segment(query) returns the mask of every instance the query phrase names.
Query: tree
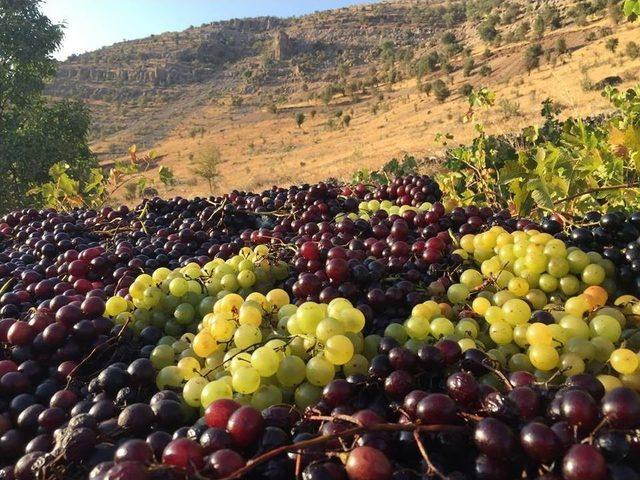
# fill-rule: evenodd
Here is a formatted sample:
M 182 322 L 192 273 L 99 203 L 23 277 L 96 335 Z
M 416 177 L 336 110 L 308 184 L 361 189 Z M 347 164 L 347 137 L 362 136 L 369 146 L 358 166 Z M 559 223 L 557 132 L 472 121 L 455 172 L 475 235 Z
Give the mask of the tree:
M 532 70 L 539 67 L 540 63 L 539 59 L 543 52 L 543 50 L 540 44 L 536 44 L 531 46 L 527 49 L 525 53 L 524 60 L 525 67 L 530 75 Z
M 475 67 L 475 62 L 473 58 L 469 58 L 465 61 L 463 69 L 464 76 L 470 76 L 472 72 Z
M 564 37 L 561 37 L 557 40 L 556 45 L 556 49 L 559 55 L 561 55 L 565 54 L 568 50 L 566 41 Z
M 221 155 L 219 149 L 216 147 L 212 147 L 204 152 L 193 165 L 192 172 L 196 175 L 203 178 L 208 184 L 210 192 L 212 193 L 217 179 L 219 177 L 219 173 L 218 169 L 221 162 Z
M 481 39 L 486 42 L 491 42 L 496 39 L 498 34 L 496 26 L 499 21 L 499 17 L 495 16 L 491 16 L 481 23 L 478 29 L 478 33 Z
M 536 39 L 540 39 L 544 36 L 545 30 L 546 27 L 544 18 L 540 15 L 535 19 L 534 26 L 534 32 Z
M 473 90 L 473 86 L 469 83 L 465 83 L 460 87 L 459 92 L 461 96 L 466 97 L 470 95 Z
M 616 37 L 607 39 L 606 43 L 605 44 L 605 48 L 613 53 L 614 52 L 615 52 L 619 44 L 619 40 Z
M 342 117 L 342 122 L 345 127 L 349 127 L 351 119 L 351 116 L 348 114 L 347 114 Z
M 436 99 L 441 102 L 443 102 L 449 97 L 451 93 L 445 82 L 440 79 L 436 79 L 432 84 L 432 90 Z
M 300 129 L 305 120 L 305 117 L 303 113 L 302 112 L 298 112 L 295 116 L 295 120 L 298 127 Z
M 55 74 L 56 63 L 51 54 L 59 47 L 63 35 L 61 26 L 53 23 L 39 10 L 40 0 L 0 0 L 0 173 L 0 192 L 0 212 L 27 206 L 37 206 L 42 200 L 27 193 L 50 179 L 49 170 L 55 163 L 64 162 L 68 165 L 68 173 L 77 179 L 84 179 L 97 163 L 88 146 L 89 115 L 85 106 L 77 102 L 47 102 L 43 94 L 45 82 Z

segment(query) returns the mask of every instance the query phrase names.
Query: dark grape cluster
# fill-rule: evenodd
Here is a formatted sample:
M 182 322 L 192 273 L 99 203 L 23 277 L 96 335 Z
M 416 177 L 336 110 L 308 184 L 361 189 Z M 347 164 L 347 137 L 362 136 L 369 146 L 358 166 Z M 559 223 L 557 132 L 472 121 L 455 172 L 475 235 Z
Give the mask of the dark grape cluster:
M 185 199 L 148 199 L 135 208 L 74 209 L 68 212 L 28 209 L 0 217 L 0 480 L 90 478 L 94 480 L 188 478 L 304 479 L 309 480 L 513 479 L 568 480 L 638 479 L 640 470 L 640 397 L 627 386 L 605 392 L 601 382 L 589 374 L 552 378 L 543 384 L 530 372 L 507 373 L 475 347 L 463 352 L 457 341 L 443 340 L 411 350 L 385 333 L 391 324 L 401 324 L 426 300 L 446 301 L 447 290 L 471 261 L 455 253 L 461 236 L 481 233 L 496 225 L 508 231 L 539 229 L 586 250 L 598 251 L 617 266 L 620 291 L 639 292 L 640 264 L 639 215 L 587 215 L 587 226 L 567 231 L 558 217 L 537 223 L 482 206 L 453 207 L 444 202 L 438 184 L 429 176 L 413 175 L 394 179 L 387 185 L 343 185 L 333 182 L 270 189 L 258 194 L 235 191 L 220 197 Z M 202 267 L 215 258 L 229 260 L 244 247 L 268 244 L 292 272 L 278 283 L 298 306 L 306 302 L 328 303 L 339 297 L 349 300 L 366 317 L 365 333 L 380 334 L 367 373 L 337 378 L 325 386 L 320 401 L 301 412 L 280 404 L 260 411 L 235 400 L 215 400 L 202 413 L 186 404 L 181 392 L 158 388 L 151 353 L 168 330 L 137 310 L 129 318 L 105 315 L 106 300 L 116 295 L 133 303 L 129 289 L 138 278 L 164 267 L 173 270 L 195 262 Z M 443 305 L 450 318 L 469 313 L 460 306 Z

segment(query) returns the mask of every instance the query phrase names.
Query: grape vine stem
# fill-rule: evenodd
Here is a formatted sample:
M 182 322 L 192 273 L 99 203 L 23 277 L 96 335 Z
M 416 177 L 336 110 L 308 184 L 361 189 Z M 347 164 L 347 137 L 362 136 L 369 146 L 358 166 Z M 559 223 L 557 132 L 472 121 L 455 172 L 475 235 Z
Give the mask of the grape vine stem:
M 233 480 L 241 478 L 257 466 L 269 460 L 285 453 L 297 451 L 327 443 L 334 440 L 370 432 L 393 432 L 404 431 L 423 432 L 460 431 L 466 430 L 466 426 L 446 425 L 424 425 L 412 423 L 403 424 L 383 423 L 373 425 L 356 427 L 337 433 L 330 435 L 325 435 L 283 446 L 272 450 L 252 459 L 242 468 L 220 480 Z
M 636 188 L 640 187 L 640 182 L 630 182 L 632 183 L 605 186 L 592 188 L 566 197 L 555 201 L 553 204 L 557 205 L 568 202 L 583 196 L 603 191 L 619 190 L 626 189 Z

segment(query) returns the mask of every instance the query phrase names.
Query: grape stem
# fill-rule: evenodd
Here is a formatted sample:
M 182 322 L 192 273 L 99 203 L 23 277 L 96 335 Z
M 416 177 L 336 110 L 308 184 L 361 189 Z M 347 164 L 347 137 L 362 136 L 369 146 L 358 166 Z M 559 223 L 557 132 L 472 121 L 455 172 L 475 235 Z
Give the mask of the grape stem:
M 555 205 L 565 203 L 586 195 L 603 191 L 618 190 L 637 188 L 640 187 L 640 182 L 632 182 L 626 184 L 610 185 L 601 187 L 597 187 L 585 190 L 585 191 L 574 194 L 558 200 L 553 203 Z
M 412 423 L 403 424 L 384 423 L 372 425 L 355 427 L 338 433 L 330 435 L 324 435 L 277 448 L 256 457 L 248 462 L 245 466 L 226 477 L 220 480 L 234 480 L 242 477 L 259 465 L 284 453 L 299 451 L 335 440 L 339 440 L 343 438 L 370 432 L 391 432 L 406 431 L 421 432 L 462 431 L 466 430 L 466 427 L 453 425 L 424 425 Z
M 413 435 L 419 450 L 427 466 L 428 471 L 427 474 L 430 475 L 434 475 L 439 478 L 443 480 L 447 478 L 435 467 L 431 461 L 427 451 L 420 437 L 420 433 L 418 430 L 414 430 Z
M 68 389 L 77 371 L 91 360 L 100 350 L 105 349 L 113 345 L 113 344 L 117 344 L 128 327 L 129 322 L 130 323 L 131 318 L 130 316 L 122 326 L 120 330 L 116 336 L 110 338 L 103 343 L 102 343 L 91 350 L 88 355 L 83 358 L 71 371 L 67 376 L 67 383 L 65 388 Z

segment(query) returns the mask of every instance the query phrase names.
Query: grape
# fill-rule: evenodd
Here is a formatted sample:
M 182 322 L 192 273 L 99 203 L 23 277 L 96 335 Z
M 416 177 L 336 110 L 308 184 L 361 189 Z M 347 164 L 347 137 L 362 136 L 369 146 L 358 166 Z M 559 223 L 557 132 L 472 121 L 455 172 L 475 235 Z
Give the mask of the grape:
M 333 335 L 326 341 L 324 351 L 324 357 L 330 362 L 335 365 L 344 365 L 353 357 L 354 351 L 353 343 L 345 335 Z
M 335 369 L 332 363 L 329 362 L 325 357 L 318 355 L 309 360 L 306 365 L 306 379 L 313 385 L 322 387 L 328 384 L 335 376 Z
M 391 464 L 386 456 L 380 451 L 372 447 L 364 446 L 358 446 L 349 453 L 345 467 L 350 480 L 386 480 L 390 479 L 393 471 Z

